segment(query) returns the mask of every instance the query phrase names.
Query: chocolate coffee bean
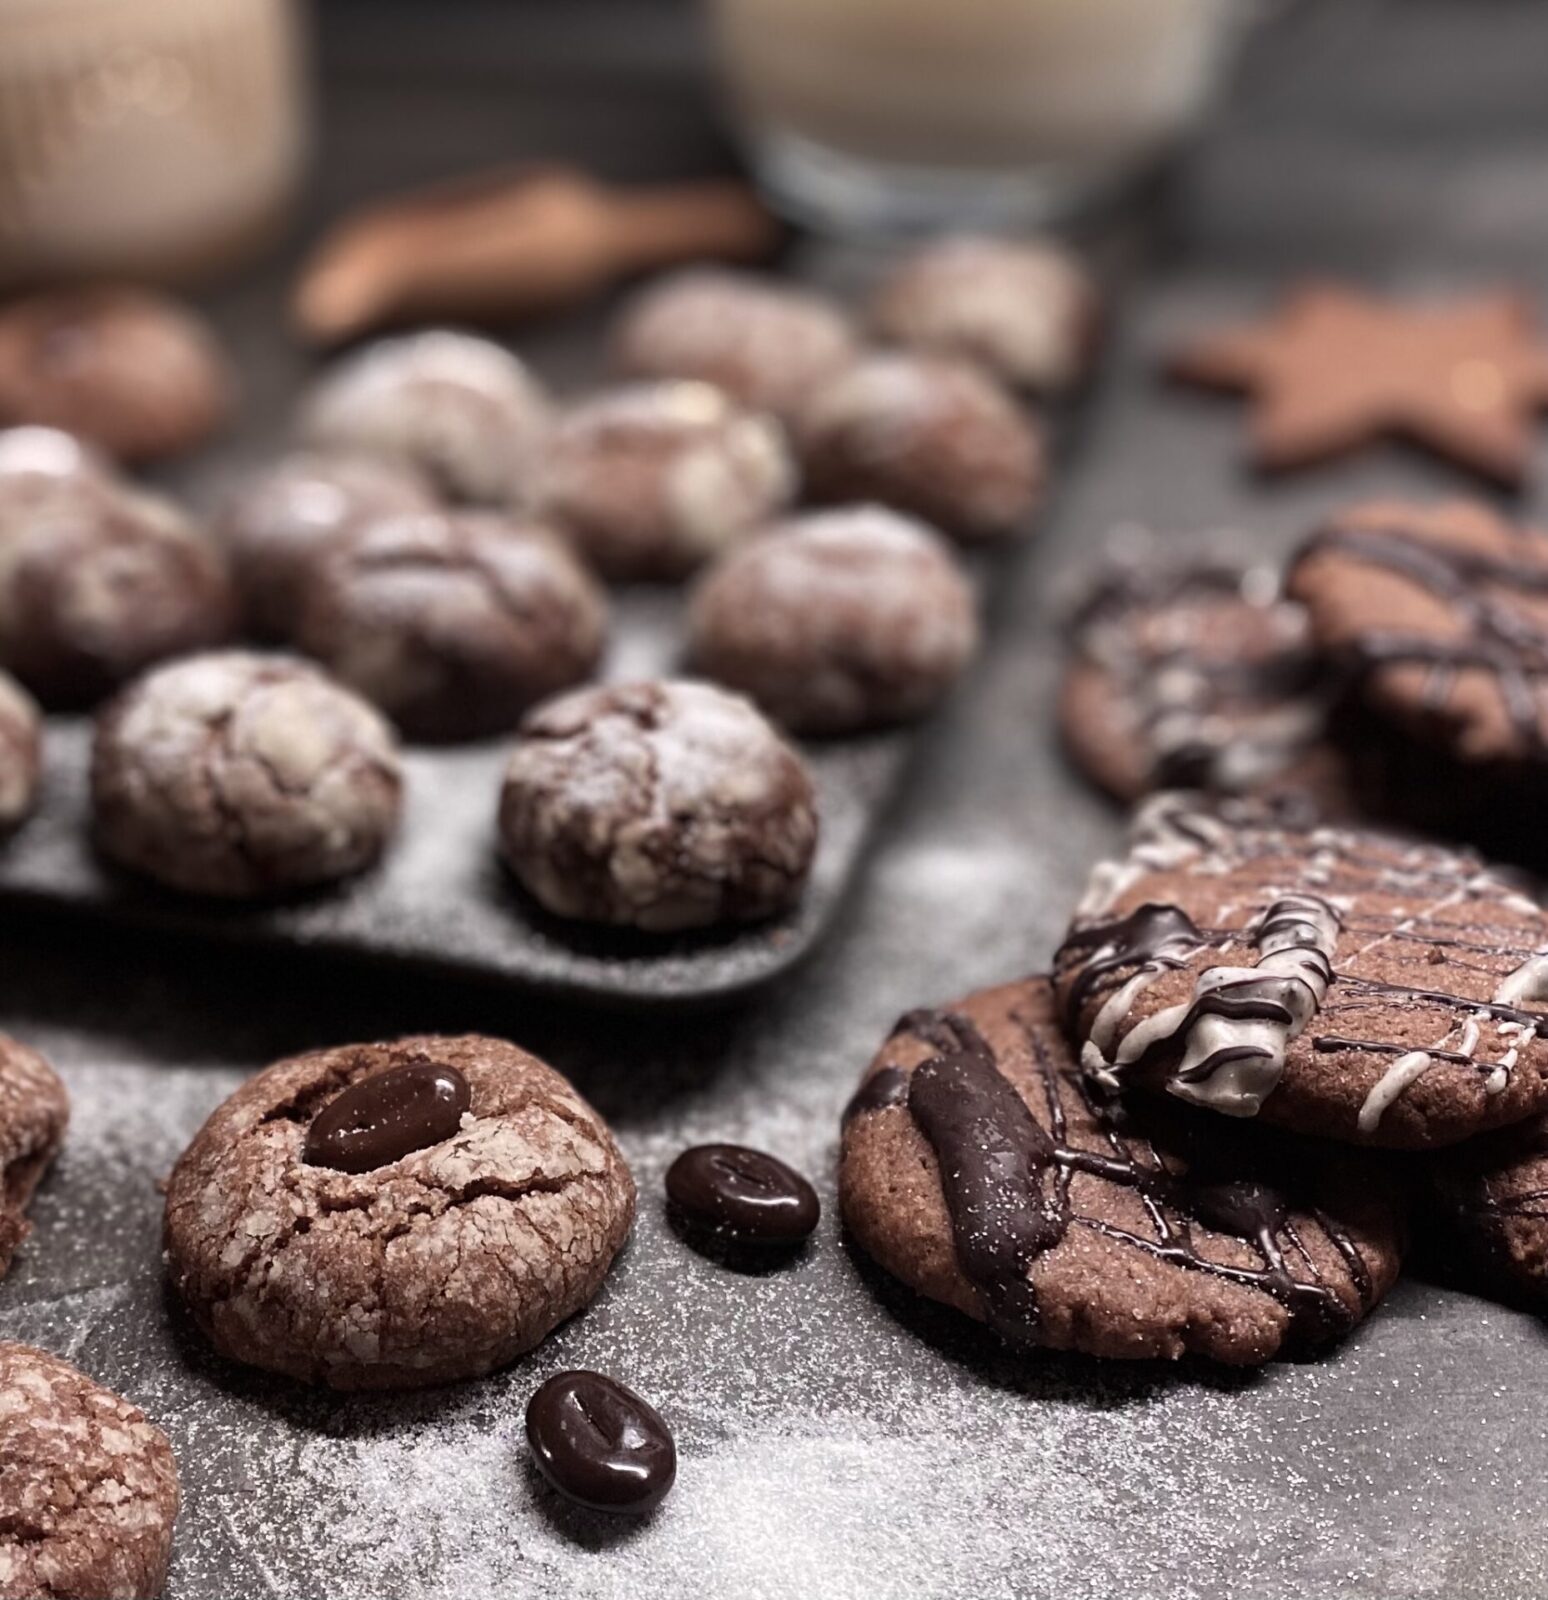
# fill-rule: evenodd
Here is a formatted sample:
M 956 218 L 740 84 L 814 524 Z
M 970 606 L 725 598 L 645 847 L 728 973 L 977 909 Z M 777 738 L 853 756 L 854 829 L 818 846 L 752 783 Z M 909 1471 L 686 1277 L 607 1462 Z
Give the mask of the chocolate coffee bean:
M 454 1068 L 426 1060 L 395 1067 L 360 1080 L 334 1099 L 314 1118 L 307 1132 L 303 1157 L 306 1163 L 358 1174 L 386 1165 L 412 1152 L 441 1142 L 455 1134 L 471 1102 L 468 1081 Z
M 785 1163 L 765 1153 L 737 1145 L 717 1144 L 693 1147 L 680 1154 L 666 1174 L 666 1190 L 673 1217 L 684 1230 L 726 1245 L 764 1249 L 787 1249 L 799 1245 L 815 1230 L 820 1214 L 819 1198 L 808 1181 Z
M 676 1448 L 670 1431 L 657 1410 L 627 1387 L 599 1373 L 573 1369 L 551 1377 L 533 1394 L 526 1411 L 527 1439 L 538 1468 L 557 1491 L 572 1502 L 596 1511 L 639 1515 L 654 1509 L 671 1489 L 676 1475 Z

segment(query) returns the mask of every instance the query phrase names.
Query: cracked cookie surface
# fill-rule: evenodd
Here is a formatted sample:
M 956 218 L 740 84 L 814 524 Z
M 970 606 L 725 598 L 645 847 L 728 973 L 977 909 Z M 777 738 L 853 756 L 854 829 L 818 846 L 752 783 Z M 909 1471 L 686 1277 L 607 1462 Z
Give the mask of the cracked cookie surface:
M 225 641 L 236 618 L 233 594 L 220 553 L 172 502 L 86 470 L 68 474 L 17 473 L 0 476 L 0 661 L 50 710 L 88 706 L 153 662 Z
M 679 579 L 737 541 L 789 502 L 795 489 L 795 468 L 781 428 L 769 417 L 745 409 L 715 387 L 698 382 L 665 382 L 628 385 L 604 392 L 574 406 L 554 428 L 536 476 L 534 506 L 540 517 L 551 518 L 595 569 L 612 579 Z
M 137 1408 L 50 1354 L 21 1344 L 0 1341 L 0 1600 L 155 1600 L 165 1585 L 179 1495 L 176 1465 L 166 1437 Z
M 297 637 L 299 646 L 384 710 L 409 738 L 446 741 L 479 738 L 506 731 L 536 702 L 583 679 L 594 670 L 604 646 L 608 608 L 602 590 L 558 536 L 542 526 L 486 513 L 453 512 L 392 517 L 363 528 L 322 564 L 310 589 Z
M 284 641 L 294 636 L 310 581 L 322 559 L 333 551 L 350 529 L 363 521 L 397 513 L 432 510 L 436 504 L 427 481 L 410 466 L 392 459 L 370 456 L 296 451 L 273 462 L 243 483 L 223 506 L 217 530 L 229 557 L 248 626 L 257 638 Z
M 223 1354 L 238 1361 L 341 1389 L 407 1388 L 484 1375 L 530 1349 L 593 1298 L 632 1224 L 636 1191 L 626 1163 L 604 1122 L 559 1074 L 513 1044 L 481 1036 L 421 1037 L 318 1051 L 277 1063 L 244 1084 L 210 1118 L 173 1170 L 167 1193 L 165 1238 L 170 1279 L 200 1327 Z M 351 1173 L 308 1163 L 303 1156 L 311 1121 L 349 1087 L 392 1068 L 426 1063 L 454 1069 L 467 1081 L 471 1106 L 454 1135 L 369 1171 Z
M 526 889 L 549 911 L 574 919 L 669 931 L 764 918 L 792 903 L 802 893 L 819 834 L 814 790 L 805 763 L 748 701 L 703 683 L 645 682 L 578 691 L 537 710 L 525 722 L 507 768 L 498 816 L 504 858 Z
M 1024 533 L 1042 494 L 1046 460 L 1040 427 L 995 379 L 966 362 L 886 350 L 861 359 L 814 390 L 796 418 L 794 432 L 807 490 L 812 498 L 829 504 L 879 503 L 923 519 L 968 543 L 984 543 Z
M 69 1117 L 69 1100 L 64 1086 L 42 1054 L 0 1033 L 0 1278 L 7 1272 L 17 1249 L 31 1231 L 25 1213 L 34 1191 L 61 1147 Z
M 1291 1142 L 1269 1130 L 1225 1125 L 1169 1102 L 1129 1107 L 1098 1094 L 1086 1081 L 1061 1030 L 1058 1001 L 1049 979 L 1036 977 L 902 1017 L 863 1079 L 845 1117 L 839 1183 L 845 1225 L 879 1264 L 911 1288 L 988 1323 L 1013 1346 L 1073 1349 L 1108 1358 L 1176 1358 L 1191 1353 L 1242 1366 L 1318 1349 L 1346 1335 L 1374 1307 L 1397 1276 L 1402 1229 L 1397 1188 L 1374 1161 L 1355 1164 L 1332 1148 Z
M 278 894 L 334 880 L 361 870 L 381 854 L 398 823 L 402 781 L 393 731 L 377 711 L 308 662 L 232 650 L 194 657 L 155 670 L 133 684 L 104 710 L 97 727 L 92 764 L 93 819 L 97 845 L 115 862 L 185 892 L 239 898 Z
M 951 551 L 928 527 L 876 506 L 814 513 L 775 526 L 724 558 L 703 578 L 692 599 L 689 619 L 691 660 L 705 675 L 751 697 L 782 726 L 799 732 L 840 733 L 921 716 L 943 697 L 972 657 L 979 639 L 974 597 Z
M 306 444 L 330 451 L 362 452 L 397 460 L 424 474 L 448 500 L 500 507 L 520 502 L 549 423 L 549 404 L 542 387 L 518 358 L 490 340 L 446 330 L 430 330 L 379 341 L 339 361 L 320 378 L 303 405 L 301 431 Z
M 695 267 L 671 274 L 639 291 L 624 308 L 613 331 L 613 360 L 619 371 L 638 378 L 695 379 L 714 385 L 753 408 L 788 421 L 804 403 L 812 389 L 845 367 L 857 350 L 854 330 L 838 307 L 821 296 L 779 280 L 747 272 Z

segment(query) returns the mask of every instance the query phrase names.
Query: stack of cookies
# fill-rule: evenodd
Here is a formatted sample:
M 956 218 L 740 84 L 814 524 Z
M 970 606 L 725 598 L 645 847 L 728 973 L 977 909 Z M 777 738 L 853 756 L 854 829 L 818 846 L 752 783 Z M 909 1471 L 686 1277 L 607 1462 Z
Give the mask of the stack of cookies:
M 1548 539 L 1471 504 L 1354 508 L 1310 536 L 1283 573 L 1210 560 L 1180 567 L 1130 557 L 1106 571 L 1076 614 L 1062 709 L 1066 748 L 1099 787 L 1137 805 L 1126 856 L 1096 867 L 1047 975 L 902 1018 L 846 1113 L 840 1190 L 849 1227 L 883 1265 L 918 1291 L 986 1321 L 1011 1342 L 1131 1357 L 1205 1356 L 1240 1364 L 1327 1346 L 1370 1312 L 1397 1276 L 1410 1238 L 1451 1275 L 1512 1300 L 1548 1303 L 1548 918 L 1519 869 L 1492 867 L 1466 843 L 1435 843 L 1419 827 L 1533 862 L 1530 820 L 1548 773 Z

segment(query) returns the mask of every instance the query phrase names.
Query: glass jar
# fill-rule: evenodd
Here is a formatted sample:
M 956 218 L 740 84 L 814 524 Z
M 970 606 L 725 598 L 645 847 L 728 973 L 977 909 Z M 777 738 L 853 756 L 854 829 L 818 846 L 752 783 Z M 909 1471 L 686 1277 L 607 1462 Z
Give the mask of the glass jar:
M 297 185 L 307 143 L 301 28 L 295 0 L 0 0 L 0 284 L 81 276 L 182 279 L 211 272 L 243 255 L 276 228 Z
M 1194 125 L 1208 103 L 1242 0 L 711 0 L 720 58 L 733 110 L 759 174 L 786 210 L 840 231 L 1034 222 L 1068 208 L 1152 162 Z

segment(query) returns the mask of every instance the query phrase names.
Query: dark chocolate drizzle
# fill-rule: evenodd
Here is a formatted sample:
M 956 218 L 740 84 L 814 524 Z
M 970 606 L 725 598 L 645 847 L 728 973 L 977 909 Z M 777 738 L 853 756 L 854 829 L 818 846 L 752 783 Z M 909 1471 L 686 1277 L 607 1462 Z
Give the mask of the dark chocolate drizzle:
M 1507 560 L 1432 542 L 1396 525 L 1388 529 L 1325 528 L 1307 545 L 1305 555 L 1329 550 L 1398 574 L 1448 604 L 1462 629 L 1453 639 L 1370 628 L 1360 636 L 1355 647 L 1363 664 L 1373 669 L 1396 664 L 1422 664 L 1430 668 L 1423 699 L 1426 711 L 1443 710 L 1462 668 L 1483 668 L 1494 675 L 1505 711 L 1519 740 L 1533 756 L 1548 756 L 1548 731 L 1537 691 L 1548 674 L 1548 635 L 1529 616 L 1488 594 L 1486 585 L 1541 595 L 1548 593 L 1548 544 L 1522 531 L 1522 544 L 1535 543 L 1539 562 Z
M 1140 905 L 1121 919 L 1074 930 L 1066 940 L 1060 955 L 1087 950 L 1092 951 L 1069 986 L 1066 1004 L 1070 1019 L 1077 1019 L 1096 988 L 1110 976 L 1126 968 L 1147 965 L 1180 967 L 1211 942 L 1179 906 L 1148 902 Z
M 1113 675 L 1134 717 L 1138 738 L 1150 757 L 1152 788 L 1229 789 L 1227 758 L 1235 746 L 1254 744 L 1265 763 L 1264 778 L 1285 770 L 1309 748 L 1331 694 L 1325 663 L 1305 637 L 1274 638 L 1276 629 L 1289 633 L 1288 621 L 1301 619 L 1301 608 L 1276 587 L 1262 599 L 1251 598 L 1248 585 L 1255 576 L 1274 577 L 1222 560 L 1205 559 L 1183 564 L 1133 560 L 1112 562 L 1070 616 L 1069 629 L 1079 651 L 1099 668 Z M 1199 627 L 1180 630 L 1177 642 L 1163 646 L 1144 637 L 1142 615 L 1200 605 L 1230 606 L 1234 604 L 1261 612 L 1260 655 L 1247 659 L 1211 655 L 1202 644 Z M 1304 704 L 1310 719 L 1299 734 L 1273 725 L 1272 714 Z
M 1211 1162 L 1209 1146 L 1198 1150 L 1188 1172 L 1171 1170 L 1152 1144 L 1128 1131 L 1123 1108 L 1099 1100 L 1075 1068 L 1059 1069 L 1036 1022 L 1017 1018 L 1043 1085 L 1044 1126 L 1000 1070 L 991 1047 L 969 1018 L 953 1012 L 913 1012 L 901 1020 L 895 1033 L 911 1035 L 937 1051 L 908 1078 L 908 1107 L 935 1153 L 959 1266 L 980 1296 L 987 1321 L 1010 1343 L 1036 1345 L 1041 1321 L 1030 1269 L 1077 1226 L 1091 1229 L 1171 1265 L 1268 1294 L 1289 1312 L 1286 1349 L 1313 1348 L 1346 1333 L 1359 1317 L 1320 1273 L 1300 1238 L 1286 1195 L 1274 1185 Z M 1077 1172 L 1137 1191 L 1155 1232 L 1152 1239 L 1074 1209 L 1069 1189 Z M 1362 1312 L 1372 1303 L 1373 1284 L 1357 1244 L 1335 1220 L 1306 1208 L 1343 1259 Z M 1105 1152 L 1070 1146 L 1060 1080 L 1078 1093 L 1109 1148 Z M 1244 1239 L 1256 1250 L 1262 1265 L 1245 1268 L 1211 1260 L 1196 1248 L 1194 1228 Z M 855 1116 L 878 1107 L 861 1104 Z

